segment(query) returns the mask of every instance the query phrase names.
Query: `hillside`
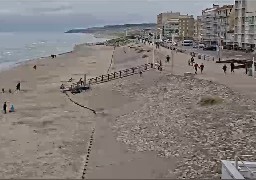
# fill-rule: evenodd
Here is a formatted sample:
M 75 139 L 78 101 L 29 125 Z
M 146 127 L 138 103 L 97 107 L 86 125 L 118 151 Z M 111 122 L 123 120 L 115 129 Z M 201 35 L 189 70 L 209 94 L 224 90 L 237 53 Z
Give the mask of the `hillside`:
M 108 25 L 101 27 L 94 27 L 88 28 L 82 29 L 84 28 L 76 29 L 72 29 L 65 32 L 66 33 L 92 33 L 92 34 L 96 33 L 109 32 L 109 31 L 114 32 L 122 32 L 129 29 L 132 30 L 141 30 L 147 28 L 153 28 L 157 25 L 154 23 L 143 23 L 141 24 L 133 24 L 115 25 Z

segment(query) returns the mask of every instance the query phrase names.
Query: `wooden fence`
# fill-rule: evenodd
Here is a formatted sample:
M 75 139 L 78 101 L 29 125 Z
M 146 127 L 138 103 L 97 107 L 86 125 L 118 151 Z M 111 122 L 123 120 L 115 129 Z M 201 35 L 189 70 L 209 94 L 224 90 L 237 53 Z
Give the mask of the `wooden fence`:
M 91 78 L 88 80 L 88 84 L 89 86 L 94 84 L 98 84 L 111 81 L 116 79 L 120 79 L 121 78 L 130 76 L 135 74 L 139 74 L 140 72 L 144 72 L 150 69 L 154 68 L 154 67 L 153 63 L 149 63 L 147 64 L 146 64 L 130 68 L 118 71 L 112 72 L 114 73 L 109 73 L 105 75 L 102 75 L 97 77 Z M 158 69 L 160 68 L 158 67 L 157 67 Z

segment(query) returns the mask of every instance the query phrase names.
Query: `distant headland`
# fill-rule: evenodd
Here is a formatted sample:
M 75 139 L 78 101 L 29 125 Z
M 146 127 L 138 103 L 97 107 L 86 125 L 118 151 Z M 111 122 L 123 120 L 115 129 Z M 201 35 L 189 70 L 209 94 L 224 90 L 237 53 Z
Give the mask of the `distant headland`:
M 147 28 L 152 28 L 156 27 L 156 24 L 154 23 L 143 23 L 139 24 L 132 24 L 114 25 L 108 25 L 100 27 L 81 28 L 77 29 L 72 29 L 65 32 L 66 33 L 85 33 L 96 34 L 109 32 L 113 32 L 117 33 L 119 32 L 123 32 L 127 30 L 139 30 Z

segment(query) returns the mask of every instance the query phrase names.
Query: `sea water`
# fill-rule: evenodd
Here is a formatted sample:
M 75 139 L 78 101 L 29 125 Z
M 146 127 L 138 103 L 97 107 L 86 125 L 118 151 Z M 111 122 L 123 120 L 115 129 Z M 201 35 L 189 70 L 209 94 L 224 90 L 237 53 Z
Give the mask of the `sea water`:
M 67 52 L 72 51 L 74 46 L 78 44 L 87 43 L 101 42 L 107 40 L 102 38 L 96 38 L 90 34 L 72 34 L 60 32 L 30 32 L 4 33 L 0 32 L 0 70 L 13 67 L 14 66 L 25 61 L 38 58 L 50 56 L 52 54 L 58 54 Z

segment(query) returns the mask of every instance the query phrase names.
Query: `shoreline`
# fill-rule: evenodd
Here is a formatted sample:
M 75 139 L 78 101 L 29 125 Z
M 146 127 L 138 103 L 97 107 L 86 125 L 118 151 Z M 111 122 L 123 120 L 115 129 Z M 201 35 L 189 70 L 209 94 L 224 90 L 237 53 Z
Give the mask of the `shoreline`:
M 37 57 L 39 58 L 34 58 L 30 59 L 22 60 L 19 62 L 12 62 L 7 66 L 1 66 L 1 62 L 0 65 L 0 72 L 7 71 L 22 65 L 26 65 L 27 63 L 31 63 L 31 62 L 45 59 L 50 58 L 51 58 L 51 55 L 46 55 L 48 56 Z M 99 41 L 92 43 L 86 43 L 76 44 L 72 47 L 70 51 L 66 51 L 56 54 L 58 56 L 56 57 L 65 55 L 75 52 L 77 47 L 86 45 L 88 46 L 93 45 L 97 45 L 95 44 L 101 42 L 105 42 L 110 39 L 102 37 L 97 37 L 93 35 L 95 34 L 91 34 L 94 38 L 99 39 L 104 39 L 106 40 Z

